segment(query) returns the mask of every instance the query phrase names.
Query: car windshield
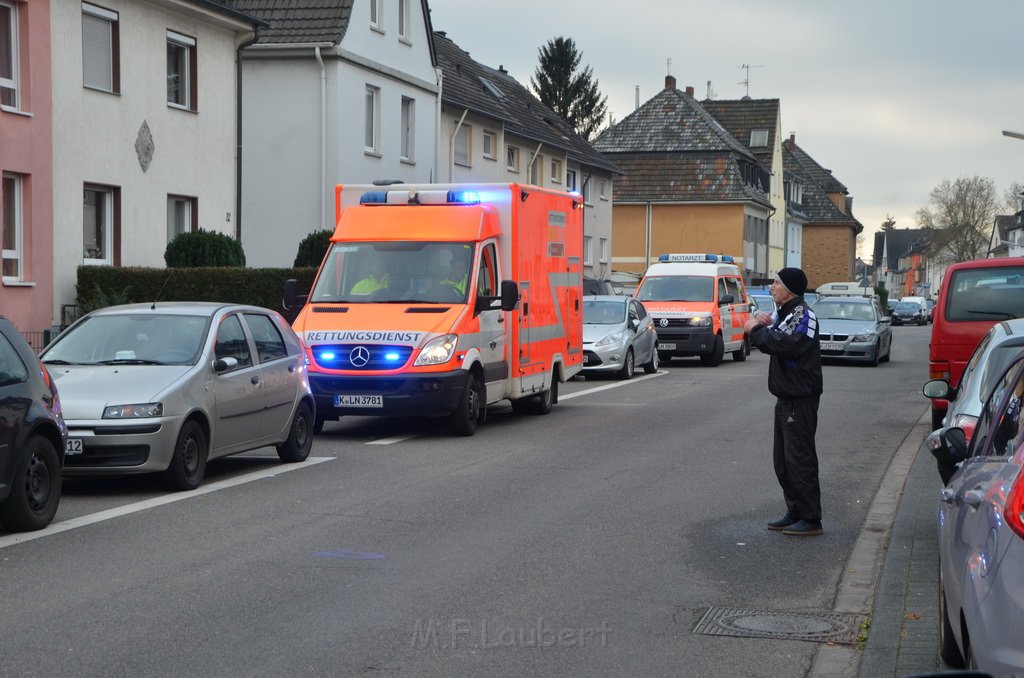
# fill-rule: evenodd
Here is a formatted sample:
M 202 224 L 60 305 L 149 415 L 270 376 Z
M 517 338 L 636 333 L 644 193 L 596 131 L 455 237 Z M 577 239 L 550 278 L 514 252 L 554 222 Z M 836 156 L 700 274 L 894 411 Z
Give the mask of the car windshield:
M 919 311 L 920 307 L 917 303 L 913 302 L 900 302 L 895 305 L 894 310 L 900 312 L 907 312 L 911 313 Z
M 752 294 L 751 298 L 755 300 L 758 306 L 759 310 L 767 312 L 774 312 L 777 307 L 773 299 L 770 295 L 756 294 Z
M 848 303 L 829 301 L 819 301 L 813 308 L 815 315 L 820 319 L 868 321 L 872 321 L 875 319 L 872 307 L 870 305 L 861 303 Z
M 208 316 L 141 312 L 136 314 L 98 315 L 88 316 L 74 325 L 43 352 L 41 359 L 48 364 L 132 364 L 187 365 L 195 364 L 202 350 L 210 320 Z
M 327 255 L 310 296 L 312 303 L 385 303 L 392 302 L 451 303 L 464 301 L 469 287 L 468 272 L 471 268 L 473 249 L 471 244 L 454 242 L 355 242 L 335 243 Z
M 583 308 L 583 322 L 587 324 L 608 325 L 614 325 L 623 323 L 625 319 L 625 304 L 613 301 L 585 300 Z
M 706 276 L 677 276 L 659 276 L 646 279 L 637 292 L 637 299 L 644 301 L 685 301 L 708 302 L 713 301 L 714 287 L 714 278 Z

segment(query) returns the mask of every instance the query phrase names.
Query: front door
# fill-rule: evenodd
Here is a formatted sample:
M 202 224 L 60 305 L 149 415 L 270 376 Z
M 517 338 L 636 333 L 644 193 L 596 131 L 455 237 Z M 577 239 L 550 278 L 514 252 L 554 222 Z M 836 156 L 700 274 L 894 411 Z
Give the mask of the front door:
M 224 318 L 217 329 L 215 352 L 216 358 L 235 358 L 237 365 L 214 376 L 212 380 L 216 400 L 214 428 L 210 449 L 215 452 L 246 443 L 259 437 L 263 407 L 261 368 L 254 360 L 251 346 L 237 314 L 233 314 Z

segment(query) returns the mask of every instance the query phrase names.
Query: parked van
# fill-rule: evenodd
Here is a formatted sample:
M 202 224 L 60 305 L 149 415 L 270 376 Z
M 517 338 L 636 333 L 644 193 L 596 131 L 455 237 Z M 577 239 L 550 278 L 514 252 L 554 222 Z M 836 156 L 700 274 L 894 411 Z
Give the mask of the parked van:
M 822 284 L 816 288 L 816 293 L 818 297 L 831 296 L 862 296 L 878 300 L 878 296 L 873 287 L 869 285 L 864 285 L 860 282 L 854 281 L 846 282 L 834 282 Z
M 929 360 L 930 379 L 945 379 L 953 389 L 958 386 L 966 364 L 980 340 L 996 322 L 1024 316 L 1024 257 L 971 260 L 951 265 L 946 271 L 940 290 L 934 315 Z M 931 413 L 932 429 L 941 428 L 948 406 L 948 400 L 933 399 Z
M 742 327 L 750 315 L 750 305 L 741 274 L 731 257 L 712 254 L 662 254 L 657 262 L 649 267 L 635 293 L 653 318 L 658 336 L 659 358 L 665 363 L 675 356 L 699 356 L 703 363 L 713 366 L 720 364 L 726 351 L 731 352 L 735 361 L 744 361 L 749 353 L 749 340 Z

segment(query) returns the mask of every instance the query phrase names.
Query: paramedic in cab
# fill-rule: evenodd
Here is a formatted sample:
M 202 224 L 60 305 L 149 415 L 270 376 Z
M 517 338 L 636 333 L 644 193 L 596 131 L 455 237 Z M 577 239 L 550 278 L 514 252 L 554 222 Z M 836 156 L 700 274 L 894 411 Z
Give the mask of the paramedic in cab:
M 387 289 L 389 285 L 389 275 L 387 271 L 385 262 L 380 258 L 375 258 L 371 264 L 370 273 L 364 278 L 356 282 L 353 286 L 350 293 L 360 295 L 368 295 L 379 290 Z
M 447 287 L 453 289 L 460 298 L 465 295 L 468 275 L 468 268 L 467 263 L 463 257 L 456 256 L 452 259 L 450 272 L 447 278 L 439 283 L 441 287 Z
M 771 285 L 771 296 L 779 308 L 776 315 L 759 312 L 745 323 L 744 328 L 754 346 L 770 355 L 769 374 L 769 390 L 777 399 L 774 411 L 774 436 L 773 457 L 774 467 L 787 507 L 786 515 L 767 523 L 768 530 L 781 530 L 785 535 L 810 536 L 822 534 L 818 464 L 815 441 L 819 401 L 823 386 L 817 319 L 802 297 L 807 287 L 807 277 L 800 268 L 782 268 Z

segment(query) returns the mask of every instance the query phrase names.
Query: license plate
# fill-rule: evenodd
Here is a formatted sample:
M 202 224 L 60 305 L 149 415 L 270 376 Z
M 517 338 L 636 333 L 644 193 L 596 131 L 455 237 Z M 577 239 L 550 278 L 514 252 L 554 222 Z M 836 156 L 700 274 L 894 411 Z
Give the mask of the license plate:
M 383 397 L 380 395 L 353 395 L 339 395 L 335 396 L 335 407 L 342 407 L 383 408 Z
M 841 351 L 845 349 L 845 346 L 843 342 L 821 342 L 820 346 L 821 350 L 832 351 Z
M 676 350 L 676 343 L 669 343 L 659 342 L 657 348 L 660 350 Z
M 82 454 L 84 451 L 82 439 L 75 439 L 69 438 L 66 442 L 66 446 L 65 455 L 68 456 Z

